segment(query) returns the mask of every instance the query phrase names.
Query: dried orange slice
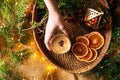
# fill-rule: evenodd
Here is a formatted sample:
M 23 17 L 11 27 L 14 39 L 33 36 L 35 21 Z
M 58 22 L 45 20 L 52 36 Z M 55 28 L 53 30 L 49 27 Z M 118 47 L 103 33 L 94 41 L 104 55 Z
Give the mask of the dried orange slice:
M 63 54 L 69 51 L 71 46 L 71 43 L 68 37 L 63 34 L 58 34 L 52 38 L 50 44 L 52 51 L 57 54 Z
M 90 60 L 88 60 L 88 62 L 92 62 L 96 59 L 98 55 L 97 51 L 93 48 L 91 48 L 92 54 L 92 56 Z
M 87 61 L 90 60 L 92 57 L 92 52 L 90 48 L 88 48 L 88 54 L 84 57 L 80 58 L 81 61 L 89 62 Z
M 73 44 L 72 49 L 73 54 L 76 56 L 81 58 L 82 57 L 86 56 L 88 52 L 88 48 L 84 43 L 80 42 L 75 42 L 77 43 Z
M 88 40 L 89 38 L 90 43 L 89 47 L 92 48 L 96 49 L 97 50 L 101 48 L 104 44 L 104 38 L 99 32 L 95 31 L 93 32 L 91 32 L 88 36 Z
M 88 35 L 90 34 L 88 34 L 83 35 L 87 38 L 88 38 Z
M 76 42 L 81 42 L 87 45 L 88 46 L 89 46 L 89 42 L 88 38 L 87 38 L 84 36 L 80 36 L 76 38 Z

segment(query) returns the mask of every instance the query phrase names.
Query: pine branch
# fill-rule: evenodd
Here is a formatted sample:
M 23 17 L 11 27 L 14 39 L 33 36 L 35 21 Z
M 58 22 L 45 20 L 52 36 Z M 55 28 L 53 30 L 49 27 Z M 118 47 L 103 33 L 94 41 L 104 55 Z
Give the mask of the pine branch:
M 21 76 L 15 72 L 18 71 L 15 68 L 16 67 L 20 64 L 22 64 L 25 60 L 29 58 L 30 54 L 31 54 L 29 50 L 23 49 L 25 50 L 17 51 L 13 50 L 16 44 L 20 42 L 18 41 L 21 36 L 23 36 L 27 35 L 22 32 L 22 28 L 20 28 L 24 25 L 20 25 L 20 24 L 24 17 L 24 13 L 26 8 L 26 1 L 29 1 L 27 0 L 2 0 L 2 3 L 1 0 L 0 1 L 0 38 L 2 38 L 2 42 L 3 41 L 5 45 L 1 46 L 0 47 L 0 54 L 1 58 L 0 59 L 1 59 L 0 68 L 0 79 L 3 80 L 22 80 Z M 14 67 L 14 70 L 12 70 L 13 68 Z M 27 36 L 29 36 L 28 33 Z
M 25 49 L 20 51 L 18 50 L 19 51 L 14 51 L 11 53 L 10 54 L 12 63 L 16 65 L 17 64 L 22 64 L 24 61 L 25 60 L 29 58 L 30 54 L 31 54 L 29 50 Z
M 45 9 L 46 5 L 45 7 L 45 4 L 43 0 L 36 0 L 37 6 L 37 8 L 41 9 Z
M 109 50 L 108 49 L 108 53 L 112 53 L 113 51 L 117 50 L 120 44 L 120 27 L 114 26 L 113 28 L 112 37 Z

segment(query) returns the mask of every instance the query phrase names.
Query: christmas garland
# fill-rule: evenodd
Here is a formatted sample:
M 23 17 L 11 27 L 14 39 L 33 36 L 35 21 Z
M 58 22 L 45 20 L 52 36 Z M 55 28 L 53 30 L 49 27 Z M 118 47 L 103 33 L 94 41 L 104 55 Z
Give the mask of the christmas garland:
M 19 65 L 23 63 L 30 55 L 31 54 L 30 50 L 27 49 L 29 48 L 25 48 L 20 50 L 21 47 L 24 47 L 24 45 L 22 45 L 29 40 L 21 40 L 26 38 L 24 37 L 28 37 L 27 39 L 29 39 L 31 38 L 26 35 L 28 35 L 28 32 L 23 32 L 22 29 L 23 25 L 25 27 L 27 25 L 28 27 L 27 21 L 26 24 L 21 24 L 23 23 L 22 22 L 24 18 L 24 13 L 26 8 L 26 4 L 27 0 L 0 0 L 0 80 L 21 80 L 23 79 L 22 72 L 21 74 L 18 70 Z M 24 43 L 22 43 L 23 41 Z

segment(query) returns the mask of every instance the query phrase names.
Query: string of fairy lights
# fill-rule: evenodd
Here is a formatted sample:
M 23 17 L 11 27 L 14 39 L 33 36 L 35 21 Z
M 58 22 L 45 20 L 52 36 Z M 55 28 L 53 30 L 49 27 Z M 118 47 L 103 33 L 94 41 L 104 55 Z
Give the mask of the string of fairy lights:
M 49 75 L 52 80 L 52 71 L 53 73 L 56 68 L 54 65 L 49 62 L 48 63 L 48 59 L 47 61 L 43 55 L 41 55 L 41 57 L 40 61 L 44 63 L 45 64 L 47 64 L 46 68 L 45 68 L 47 72 L 46 80 L 49 80 Z M 39 52 L 37 47 L 34 47 L 37 45 L 33 42 L 31 42 L 31 46 L 35 48 L 35 50 L 33 55 L 33 59 L 34 59 L 38 58 L 36 57 L 39 56 L 40 52 Z M 37 80 L 35 77 L 33 80 Z
M 29 49 L 32 53 L 32 55 L 30 57 L 31 61 L 32 60 L 31 64 L 32 64 L 34 68 L 33 67 L 33 73 L 32 74 L 33 78 L 31 79 L 35 80 L 39 80 L 40 79 L 36 77 L 36 72 L 34 72 L 34 71 L 39 69 L 35 67 L 34 62 L 34 61 L 38 61 L 39 59 L 39 62 L 44 63 L 46 66 L 44 68 L 46 72 L 47 73 L 43 73 L 42 71 L 38 73 L 44 74 L 48 74 L 46 75 L 46 79 L 44 80 L 49 80 L 49 78 L 52 80 L 53 76 L 52 73 L 58 68 L 55 66 L 50 62 L 48 62 L 50 61 L 46 59 L 46 58 L 42 53 L 42 51 L 41 53 L 37 46 L 36 41 L 35 43 L 34 39 L 32 39 L 26 44 L 28 45 L 24 45 L 24 44 L 20 42 L 16 43 L 16 45 L 14 47 L 15 52 L 17 50 Z M 14 41 L 14 38 L 11 38 L 12 41 Z M 22 56 L 24 54 L 21 53 L 20 55 Z M 24 71 L 23 74 L 24 76 Z M 25 80 L 27 79 L 22 79 Z M 39 68 L 41 68 L 40 66 Z
M 52 64 L 52 63 L 48 61 L 44 55 L 40 52 L 34 40 L 33 39 L 30 43 L 29 48 L 32 49 L 33 55 L 32 53 L 31 57 L 33 61 L 33 62 L 37 60 L 41 61 L 40 62 L 45 64 L 47 66 L 44 67 L 47 75 L 46 74 L 46 79 L 44 80 L 49 80 L 49 78 L 52 79 L 53 78 L 52 73 L 58 68 Z M 35 72 L 34 74 L 33 72 L 33 80 L 39 80 L 36 76 Z M 36 69 L 38 68 L 34 67 L 34 71 L 35 69 L 38 70 Z M 32 64 L 34 65 L 34 63 Z M 45 74 L 44 72 L 43 74 Z M 42 71 L 41 72 L 42 74 Z M 24 80 L 25 80 L 25 79 L 24 78 Z

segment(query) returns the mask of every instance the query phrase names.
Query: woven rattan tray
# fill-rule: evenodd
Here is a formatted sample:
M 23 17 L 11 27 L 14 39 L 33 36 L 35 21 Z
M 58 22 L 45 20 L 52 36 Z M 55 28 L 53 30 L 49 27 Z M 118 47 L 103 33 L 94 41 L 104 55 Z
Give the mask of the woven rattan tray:
M 111 16 L 109 10 L 108 4 L 107 4 L 106 0 L 96 1 L 98 0 L 89 0 L 88 2 L 90 3 L 85 3 L 85 5 L 84 5 L 86 8 L 89 7 L 95 8 L 96 6 L 100 6 L 105 13 L 104 16 L 106 18 L 107 22 L 104 24 L 100 26 L 103 26 L 103 28 L 98 30 L 104 37 L 105 41 L 105 43 L 103 47 L 98 51 L 98 56 L 96 60 L 90 63 L 83 62 L 78 60 L 73 54 L 71 50 L 70 51 L 66 53 L 61 55 L 53 53 L 47 50 L 44 43 L 44 31 L 42 35 L 41 36 L 41 31 L 45 28 L 43 27 L 39 27 L 35 28 L 33 32 L 34 34 L 35 40 L 38 45 L 38 46 L 41 51 L 48 59 L 50 61 L 57 66 L 58 66 L 58 67 L 73 73 L 80 73 L 85 72 L 92 69 L 93 68 L 102 60 L 105 55 L 105 54 L 108 49 L 110 42 L 112 30 L 111 28 L 112 24 L 111 21 L 112 23 Z M 82 23 L 79 22 L 79 20 L 75 20 L 77 21 L 71 22 L 65 21 L 65 25 L 68 32 L 69 30 L 71 34 L 72 33 L 74 37 L 71 40 L 72 45 L 73 45 L 75 41 L 73 40 L 77 37 L 81 35 L 83 35 L 91 32 L 91 30 L 89 30 L 83 27 Z

